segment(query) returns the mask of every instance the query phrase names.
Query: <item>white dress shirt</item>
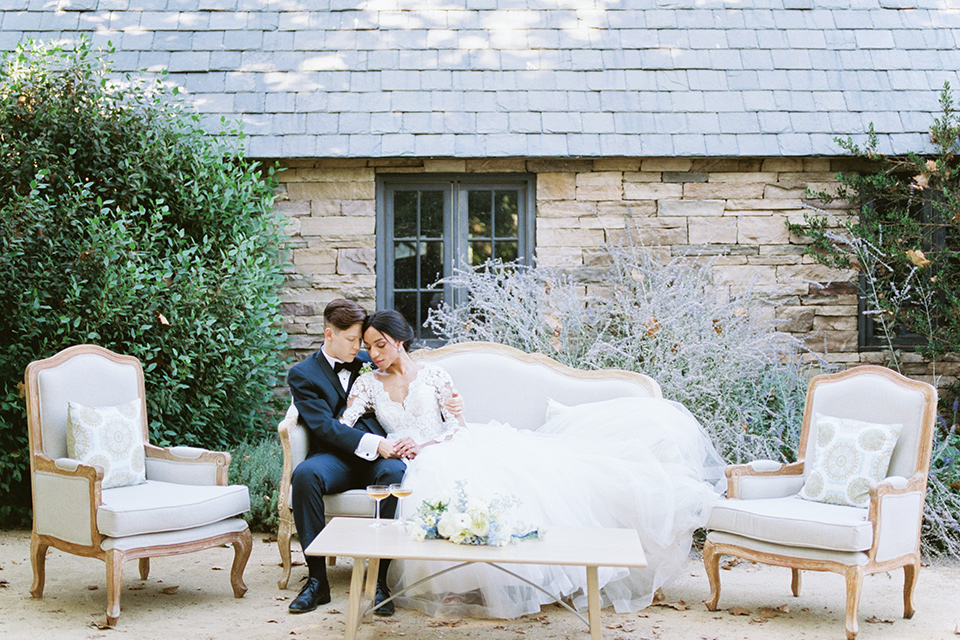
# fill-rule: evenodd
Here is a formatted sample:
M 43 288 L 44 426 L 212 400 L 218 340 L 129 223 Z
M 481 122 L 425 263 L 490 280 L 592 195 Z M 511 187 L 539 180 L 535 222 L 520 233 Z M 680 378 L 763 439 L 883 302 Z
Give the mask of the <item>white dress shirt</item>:
M 361 438 L 357 448 L 354 453 L 359 457 L 368 460 L 373 460 L 379 457 L 378 451 L 379 443 L 383 438 L 377 434 L 369 433 L 365 433 Z M 342 369 L 336 374 L 345 392 L 348 390 L 351 373 L 349 369 Z M 332 357 L 321 346 L 321 352 L 330 365 L 332 370 L 335 364 L 343 362 L 342 360 Z

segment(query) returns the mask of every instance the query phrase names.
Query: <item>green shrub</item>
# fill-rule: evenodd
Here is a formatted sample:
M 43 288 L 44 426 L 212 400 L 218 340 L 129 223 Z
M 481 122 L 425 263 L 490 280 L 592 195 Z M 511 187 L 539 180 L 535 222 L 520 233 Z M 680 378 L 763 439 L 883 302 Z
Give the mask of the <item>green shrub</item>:
M 110 81 L 106 57 L 81 41 L 72 51 L 29 43 L 3 55 L 0 67 L 0 313 L 0 492 L 7 497 L 0 506 L 0 523 L 17 524 L 28 517 L 29 495 L 25 409 L 16 387 L 28 363 L 78 343 L 92 343 L 138 357 L 144 366 L 151 441 L 159 445 L 180 444 L 224 448 L 274 427 L 277 417 L 273 390 L 281 381 L 286 337 L 280 326 L 278 288 L 281 278 L 282 220 L 273 210 L 273 169 L 261 170 L 228 142 L 242 133 L 220 138 L 206 134 L 193 114 L 158 81 L 151 84 L 129 79 L 121 86 Z
M 276 533 L 279 525 L 278 503 L 279 489 L 283 463 L 281 446 L 277 435 L 272 435 L 258 441 L 243 442 L 233 448 L 229 476 L 230 483 L 247 485 L 250 492 L 251 510 L 244 515 L 251 527 L 256 530 Z

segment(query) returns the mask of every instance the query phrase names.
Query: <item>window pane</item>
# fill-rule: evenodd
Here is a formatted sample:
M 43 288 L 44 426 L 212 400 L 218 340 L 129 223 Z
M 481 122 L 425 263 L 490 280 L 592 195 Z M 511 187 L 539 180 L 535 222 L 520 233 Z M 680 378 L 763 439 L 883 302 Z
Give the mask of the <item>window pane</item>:
M 482 264 L 488 260 L 491 256 L 491 242 L 481 242 L 473 241 L 469 243 L 468 254 L 469 265 L 474 266 Z
M 497 258 L 505 262 L 511 262 L 517 259 L 518 252 L 517 247 L 517 242 L 513 241 L 497 241 L 495 245 L 495 253 Z
M 399 191 L 394 193 L 394 233 L 395 237 L 416 237 L 417 210 L 417 197 L 418 195 L 416 191 Z
M 416 331 L 419 324 L 418 313 L 418 293 L 396 293 L 394 299 L 394 306 L 395 310 L 402 314 Z
M 443 277 L 443 242 L 424 242 L 420 243 L 421 253 L 421 269 L 420 288 L 428 288 Z
M 426 322 L 429 316 L 429 309 L 438 309 L 444 297 L 443 290 L 439 290 L 427 291 L 421 292 L 420 303 L 420 321 L 421 325 Z M 435 333 L 429 329 L 421 326 L 419 333 L 420 337 L 426 339 L 436 337 Z
M 497 237 L 504 237 L 513 238 L 518 236 L 518 215 L 517 213 L 518 191 L 494 191 L 495 217 L 495 233 Z
M 416 249 L 416 243 L 410 242 L 396 242 L 394 246 L 394 288 L 399 289 L 409 289 L 416 288 L 418 255 Z
M 444 204 L 442 191 L 424 191 L 419 194 L 421 194 L 420 225 L 421 223 L 420 233 L 422 237 L 433 238 L 443 238 L 443 208 Z
M 468 192 L 468 235 L 471 237 L 491 237 L 492 194 L 490 191 L 484 191 L 474 190 Z

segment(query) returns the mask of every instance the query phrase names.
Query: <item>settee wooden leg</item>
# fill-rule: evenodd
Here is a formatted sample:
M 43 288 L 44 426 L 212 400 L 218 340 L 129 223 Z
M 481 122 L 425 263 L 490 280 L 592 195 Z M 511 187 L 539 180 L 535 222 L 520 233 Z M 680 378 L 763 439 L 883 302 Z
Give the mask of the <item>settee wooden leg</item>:
M 716 612 L 720 595 L 720 584 L 719 565 L 720 555 L 711 541 L 707 540 L 704 545 L 703 552 L 703 560 L 710 587 L 710 595 L 704 602 L 708 610 Z
M 904 589 L 903 593 L 904 609 L 904 619 L 911 619 L 916 611 L 913 605 L 913 596 L 919 571 L 919 558 L 914 561 L 904 566 Z
M 278 530 L 277 541 L 279 552 L 281 557 L 282 569 L 281 576 L 278 582 L 278 587 L 282 590 L 287 588 L 292 568 L 291 549 L 292 523 L 288 520 L 281 518 Z
M 106 552 L 105 562 L 106 566 L 107 600 L 106 621 L 107 625 L 112 627 L 116 625 L 120 614 L 120 596 L 122 588 L 122 584 L 124 557 L 122 552 L 115 549 Z
M 250 556 L 252 549 L 252 535 L 248 527 L 237 535 L 237 539 L 233 541 L 235 555 L 231 571 L 231 583 L 234 593 L 235 598 L 242 598 L 248 589 L 243 580 L 243 573 Z
M 139 560 L 139 574 L 141 580 L 147 580 L 149 576 L 150 568 L 150 558 L 146 557 Z
M 801 570 L 797 568 L 792 568 L 792 580 L 791 585 L 792 593 L 794 597 L 799 597 L 801 589 Z
M 852 640 L 856 638 L 859 629 L 858 624 L 858 614 L 859 602 L 861 594 L 864 573 L 860 566 L 852 566 L 847 568 L 845 576 L 846 582 L 846 616 L 845 623 L 847 639 Z
M 38 535 L 34 533 L 31 537 L 31 561 L 33 572 L 33 583 L 30 590 L 31 596 L 38 599 L 42 598 L 45 584 L 45 562 L 48 545 L 41 543 Z

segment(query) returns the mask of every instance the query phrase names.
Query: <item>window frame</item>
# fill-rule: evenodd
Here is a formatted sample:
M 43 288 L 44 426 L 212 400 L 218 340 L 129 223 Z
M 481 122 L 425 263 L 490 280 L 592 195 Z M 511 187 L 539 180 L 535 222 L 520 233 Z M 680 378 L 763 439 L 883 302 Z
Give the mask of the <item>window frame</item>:
M 858 352 L 877 352 L 892 348 L 912 352 L 927 342 L 923 336 L 906 330 L 898 326 L 896 335 L 888 342 L 878 328 L 874 318 L 866 314 L 867 306 L 865 289 L 867 285 L 866 274 L 861 271 L 858 275 L 857 310 Z M 926 254 L 946 247 L 946 231 L 941 227 L 932 232 L 925 233 L 920 247 Z M 925 195 L 922 204 L 918 212 L 921 224 L 925 224 L 933 220 L 934 214 L 933 200 Z M 875 200 L 870 200 L 861 207 L 861 216 L 873 215 L 875 208 Z
M 536 247 L 536 175 L 527 173 L 493 173 L 459 174 L 455 173 L 407 174 L 385 173 L 376 175 L 376 303 L 378 309 L 394 308 L 394 289 L 395 275 L 392 251 L 395 239 L 391 197 L 398 186 L 402 190 L 443 190 L 443 272 L 445 278 L 453 273 L 454 267 L 466 265 L 468 239 L 467 222 L 468 186 L 481 186 L 493 190 L 518 188 L 522 191 L 518 199 L 517 226 L 518 237 L 517 248 L 518 262 L 529 265 L 534 263 Z M 453 290 L 448 284 L 443 286 L 444 301 L 453 304 L 463 304 L 466 292 Z M 418 343 L 436 346 L 442 342 L 437 339 L 419 337 L 424 327 L 414 327 Z

